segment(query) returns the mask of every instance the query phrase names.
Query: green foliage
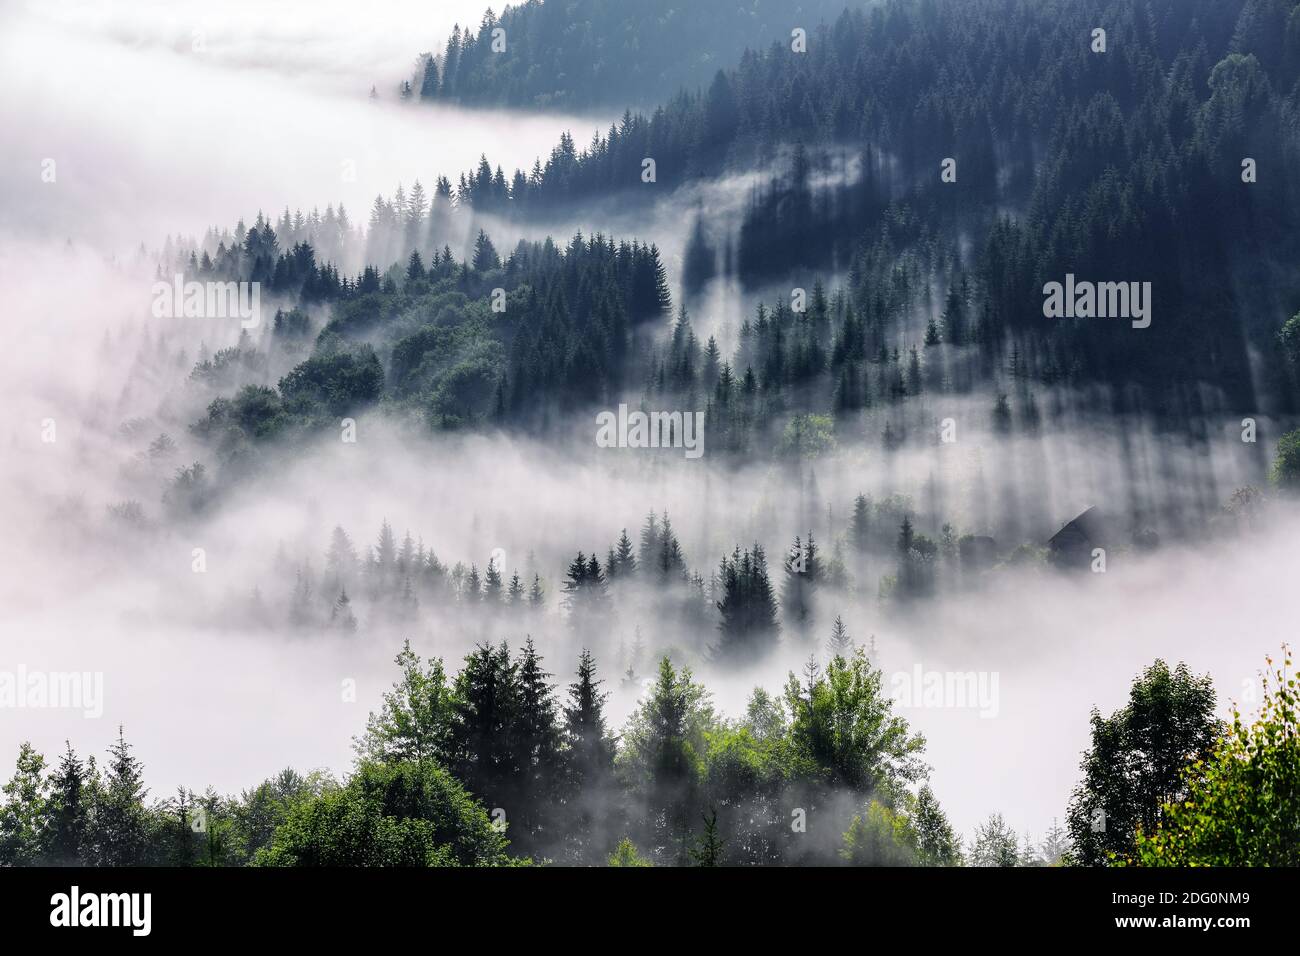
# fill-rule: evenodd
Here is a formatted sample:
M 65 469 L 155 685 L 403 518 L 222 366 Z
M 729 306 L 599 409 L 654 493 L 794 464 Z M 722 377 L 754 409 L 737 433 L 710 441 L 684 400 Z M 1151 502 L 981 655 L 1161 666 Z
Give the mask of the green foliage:
M 635 846 L 630 839 L 624 837 L 619 842 L 608 860 L 608 867 L 653 867 L 653 862 L 641 856 Z
M 1232 723 L 1207 756 L 1192 761 L 1183 768 L 1185 799 L 1167 804 L 1156 828 L 1139 832 L 1130 862 L 1139 866 L 1300 866 L 1300 710 L 1300 684 L 1290 670 L 1292 663 L 1290 650 L 1284 646 L 1282 665 L 1275 668 L 1271 657 L 1262 682 L 1262 701 L 1258 716 L 1248 723 L 1234 706 Z
M 287 767 L 275 777 L 267 780 L 250 791 L 244 791 L 239 799 L 230 801 L 225 808 L 230 820 L 227 857 L 228 862 L 247 865 L 263 847 L 269 846 L 278 828 L 286 822 L 291 811 L 297 804 L 317 798 L 328 790 L 336 789 L 337 785 L 326 774 L 315 772 L 305 777 Z M 214 815 L 210 814 L 209 825 L 213 825 Z
M 339 348 L 321 351 L 296 367 L 279 381 L 279 390 L 287 407 L 299 411 L 322 407 L 332 415 L 340 415 L 359 411 L 380 398 L 384 383 L 384 371 L 372 346 L 362 345 L 354 349 Z
M 718 574 L 722 589 L 722 597 L 716 602 L 719 613 L 719 641 L 712 653 L 719 659 L 734 662 L 755 661 L 772 650 L 779 636 L 780 626 L 777 619 L 777 602 L 768 573 L 766 555 L 758 542 L 742 553 L 738 547 L 732 555 L 723 557 Z
M 401 675 L 357 742 L 358 766 L 341 787 L 324 774 L 286 771 L 233 799 L 180 789 L 175 797 L 147 806 L 142 767 L 119 732 L 103 774 L 68 748 L 54 771 L 26 744 L 0 804 L 0 863 L 112 865 L 512 865 L 521 851 L 567 863 L 741 865 L 845 862 L 853 865 L 990 866 L 1039 865 L 1040 855 L 995 813 L 977 830 L 966 858 L 945 813 L 923 778 L 922 741 L 895 715 L 862 651 L 834 657 L 824 673 L 812 660 L 801 682 L 791 674 L 783 700 L 756 688 L 740 721 L 726 721 L 714 712 L 707 690 L 665 656 L 655 683 L 617 740 L 608 730 L 593 657 L 584 652 L 562 709 L 531 642 L 519 653 L 481 644 L 451 682 L 437 660 L 425 663 L 406 645 L 396 659 Z M 1105 721 L 1094 713 L 1094 745 L 1087 758 L 1125 773 L 1112 779 L 1089 772 L 1071 807 L 1071 835 L 1096 796 L 1122 821 L 1114 793 L 1131 801 L 1131 819 L 1146 820 L 1146 799 L 1169 790 L 1168 773 L 1178 776 L 1179 798 L 1166 801 L 1153 831 L 1138 826 L 1132 851 L 1105 859 L 1125 865 L 1294 865 L 1298 837 L 1293 809 L 1300 796 L 1300 728 L 1289 656 L 1268 678 L 1260 717 L 1248 726 L 1239 716 L 1206 756 L 1182 759 L 1216 731 L 1208 682 L 1157 662 L 1133 684 L 1129 705 Z M 1042 846 L 1041 861 L 1051 865 L 1062 859 L 1066 835 L 1055 826 Z M 487 806 L 507 811 L 510 835 L 488 815 Z M 208 826 L 198 834 L 191 825 L 201 810 Z M 1074 863 L 1090 848 L 1074 838 Z
M 40 861 L 44 834 L 44 821 L 48 800 L 48 783 L 44 778 L 45 762 L 43 756 L 35 751 L 29 742 L 21 745 L 14 776 L 0 790 L 5 802 L 0 807 L 0 865 L 17 866 L 30 866 Z
M 80 859 L 88 822 L 90 785 L 86 767 L 67 742 L 65 751 L 50 781 L 48 815 L 43 834 L 43 862 L 55 865 L 72 865 Z
M 135 757 L 120 728 L 118 740 L 109 748 L 109 758 L 104 776 L 91 787 L 91 814 L 86 839 L 86 861 L 99 866 L 135 866 L 150 863 L 152 820 L 144 802 L 147 794 L 143 779 L 143 764 Z
M 376 762 L 440 760 L 445 763 L 451 757 L 451 741 L 454 706 L 451 690 L 441 660 L 432 658 L 422 667 L 420 658 L 411 648 L 408 639 L 394 661 L 401 671 L 401 677 L 383 697 L 380 711 L 369 716 L 365 735 L 353 743 L 360 760 Z
M 849 828 L 845 833 L 841 856 L 847 864 L 857 866 L 914 866 L 917 858 L 917 835 L 906 816 L 873 799 L 869 802 L 864 815 L 855 815 Z
M 1001 814 L 995 812 L 982 824 L 977 827 L 974 841 L 969 854 L 969 865 L 979 867 L 1015 867 L 1020 865 L 1021 858 L 1015 833 L 1005 822 Z
M 570 858 L 576 862 L 593 864 L 599 862 L 603 846 L 600 834 L 619 813 L 619 795 L 614 770 L 616 740 L 608 731 L 604 709 L 608 694 L 599 690 L 602 682 L 596 678 L 596 665 L 590 652 L 584 649 L 579 661 L 576 680 L 569 686 L 569 703 L 563 708 L 565 745 L 567 749 L 565 763 L 567 806 L 565 829 Z
M 809 414 L 795 416 L 787 425 L 779 440 L 778 453 L 784 457 L 798 459 L 813 459 L 832 452 L 836 446 L 833 418 L 829 415 Z
M 787 8 L 780 0 L 750 0 L 739 17 L 731 7 L 657 0 L 612 6 L 593 0 L 578 0 L 557 8 L 533 1 L 506 7 L 499 17 L 486 13 L 477 30 L 457 27 L 444 46 L 441 71 L 422 66 L 410 80 L 422 99 L 488 106 L 530 107 L 569 111 L 647 103 L 671 96 L 681 88 L 707 87 L 718 62 L 729 63 L 747 50 L 761 49 L 776 40 L 788 39 Z M 843 7 L 833 0 L 815 0 L 800 7 L 810 23 L 835 17 Z M 708 103 L 714 129 L 727 129 L 730 111 L 722 94 L 710 88 Z M 509 38 L 508 57 L 492 52 L 493 29 L 500 26 Z
M 1293 368 L 1300 372 L 1300 313 L 1296 313 L 1286 322 L 1278 332 L 1278 343 L 1281 347 L 1283 355 Z
M 1294 491 L 1300 488 L 1300 428 L 1286 434 L 1278 441 L 1277 454 L 1270 473 L 1270 480 L 1278 487 Z
M 1205 759 L 1222 729 L 1214 715 L 1215 697 L 1210 676 L 1194 677 L 1183 663 L 1173 670 L 1158 659 L 1133 682 L 1127 705 L 1105 719 L 1095 709 L 1091 716 L 1092 744 L 1080 765 L 1085 777 L 1074 790 L 1067 815 L 1074 862 L 1094 867 L 1131 854 L 1137 832 L 1153 833 L 1161 819 L 1163 807 L 1187 798 L 1187 781 L 1182 772 L 1187 761 Z
M 653 843 L 652 855 L 668 861 L 685 862 L 690 819 L 698 803 L 706 749 L 706 734 L 716 723 L 708 692 L 694 680 L 689 669 L 677 670 L 667 656 L 661 659 L 657 679 L 646 698 L 628 720 L 617 765 L 626 786 L 645 808 L 646 831 Z
M 691 858 L 698 867 L 716 867 L 722 865 L 723 849 L 723 842 L 720 837 L 717 822 L 717 810 L 711 808 L 709 815 L 703 817 L 704 825 L 704 830 L 697 839 L 695 847 L 690 851 Z
M 432 763 L 397 762 L 388 764 L 362 762 L 347 785 L 294 805 L 268 845 L 254 856 L 254 864 L 264 866 L 500 866 L 520 862 L 507 855 L 508 839 L 494 827 L 485 810 L 445 770 Z
M 960 843 L 929 785 L 923 785 L 912 802 L 910 813 L 910 824 L 915 837 L 917 863 L 926 866 L 951 866 L 960 865 L 962 861 Z
M 811 669 L 802 685 L 792 672 L 785 688 L 785 705 L 791 717 L 790 738 L 795 757 L 825 782 L 861 794 L 877 792 L 885 794 L 901 792 L 903 785 L 919 779 L 924 769 L 919 757 L 924 748 L 924 737 L 910 733 L 906 720 L 892 713 L 893 701 L 883 692 L 881 671 L 871 667 L 861 647 L 849 657 L 833 657 L 823 676 Z

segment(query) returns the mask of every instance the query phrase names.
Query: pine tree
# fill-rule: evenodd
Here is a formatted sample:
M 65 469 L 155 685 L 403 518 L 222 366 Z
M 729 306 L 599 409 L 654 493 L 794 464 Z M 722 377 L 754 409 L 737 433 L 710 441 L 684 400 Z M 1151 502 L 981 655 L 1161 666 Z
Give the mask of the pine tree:
M 871 502 L 869 498 L 860 493 L 855 497 L 853 512 L 850 525 L 850 536 L 854 549 L 861 554 L 868 550 L 870 542 L 870 522 Z
M 565 595 L 563 602 L 566 609 L 571 615 L 579 614 L 584 603 L 584 589 L 588 580 L 589 566 L 584 552 L 579 551 L 576 557 L 567 567 L 565 581 L 561 588 Z
M 691 853 L 692 858 L 697 866 L 704 867 L 716 867 L 721 865 L 723 844 L 719 834 L 717 823 L 717 813 L 715 808 L 711 808 L 710 816 L 703 817 L 705 828 Z
M 476 239 L 472 261 L 472 265 L 475 271 L 481 272 L 501 268 L 500 258 L 493 244 L 481 228 Z
M 465 579 L 462 595 L 462 601 L 473 604 L 483 601 L 483 595 L 480 576 L 476 565 L 472 564 L 469 572 Z
M 964 298 L 957 285 L 950 287 L 943 317 L 944 333 L 944 340 L 953 345 L 962 345 L 966 343 L 967 329 Z
M 853 641 L 849 634 L 841 616 L 837 615 L 827 642 L 827 649 L 829 657 L 842 656 L 846 657 L 852 653 Z
M 426 274 L 425 268 L 421 257 L 418 250 L 411 251 L 406 271 L 406 277 L 408 281 L 417 281 L 423 279 Z
M 661 550 L 661 542 L 657 516 L 653 510 L 648 514 L 640 533 L 638 561 L 641 568 L 651 568 L 657 566 L 657 559 Z
M 689 669 L 676 670 L 667 656 L 660 660 L 658 678 L 628 722 L 619 759 L 636 795 L 646 808 L 645 823 L 652 844 L 664 856 L 683 866 L 689 859 L 691 809 L 697 806 L 700 784 L 698 765 L 707 745 L 705 734 L 716 721 L 707 691 L 694 680 Z
M 313 598 L 314 590 L 310 566 L 297 569 L 294 589 L 291 599 L 289 618 L 292 625 L 296 627 L 308 627 L 314 624 L 316 619 L 316 613 Z
M 814 620 L 814 595 L 824 576 L 819 553 L 810 529 L 806 545 L 797 536 L 783 563 L 784 577 L 781 604 L 787 624 L 798 633 L 806 634 L 811 630 Z
M 1057 866 L 1069 850 L 1068 832 L 1058 825 L 1057 818 L 1053 818 L 1052 825 L 1048 830 L 1040 849 L 1042 859 L 1046 866 Z
M 637 566 L 637 561 L 632 544 L 628 536 L 626 528 L 621 531 L 614 555 L 614 563 L 617 567 L 617 574 L 621 577 L 633 574 Z
M 80 862 L 87 823 L 88 797 L 85 765 L 72 749 L 69 742 L 65 741 L 66 750 L 50 782 L 51 787 L 48 804 L 48 818 L 43 840 L 44 846 L 43 856 L 46 863 L 58 866 L 68 866 Z
M 570 703 L 564 707 L 565 734 L 570 756 L 570 782 L 575 791 L 581 793 L 606 782 L 612 773 L 615 750 L 614 738 L 609 735 L 603 707 L 609 695 L 599 689 L 603 682 L 597 678 L 594 659 L 589 650 L 584 648 L 579 659 L 577 678 L 568 688 Z
M 451 768 L 455 777 L 488 806 L 507 808 L 514 816 L 527 799 L 521 778 L 526 769 L 519 762 L 518 742 L 513 739 L 519 704 L 518 666 L 512 659 L 507 646 L 503 643 L 495 647 L 483 643 L 466 657 L 463 668 L 456 678 L 453 700 L 452 751 L 455 755 Z
M 716 602 L 722 618 L 719 625 L 720 639 L 713 652 L 716 657 L 747 661 L 760 657 L 776 645 L 780 628 L 777 619 L 777 603 L 768 575 L 765 553 L 757 543 L 743 553 L 737 547 L 730 558 L 724 556 L 718 573 L 722 588 L 722 598 Z
M 109 749 L 110 760 L 102 786 L 97 789 L 91 815 L 92 822 L 90 838 L 93 864 L 100 866 L 135 866 L 147 862 L 148 844 L 148 818 L 144 803 L 147 791 L 143 783 L 143 766 L 133 755 L 119 727 L 119 739 Z
M 341 526 L 336 526 L 332 532 L 330 544 L 326 554 L 326 569 L 327 581 L 330 587 L 345 587 L 354 583 L 358 565 L 358 555 L 349 536 Z
M 969 865 L 979 867 L 1014 867 L 1019 865 L 1020 857 L 1015 832 L 1005 823 L 1001 813 L 992 813 L 985 823 L 978 825 L 970 853 Z
M 483 600 L 487 603 L 494 606 L 501 604 L 503 600 L 503 582 L 501 570 L 495 558 L 491 558 L 487 566 L 484 585 Z
M 396 540 L 392 529 L 386 519 L 382 522 L 380 531 L 374 551 L 373 562 L 381 587 L 386 585 L 395 571 L 397 563 L 397 549 Z
M 938 326 L 932 315 L 927 323 L 923 344 L 927 347 L 938 345 L 941 341 Z
M 352 633 L 356 631 L 358 624 L 345 588 L 342 589 L 332 608 L 331 615 L 331 626 L 345 633 Z
M 1001 434 L 1009 434 L 1012 427 L 1012 417 L 1007 395 L 999 394 L 996 400 L 992 416 L 994 429 Z
M 562 790 L 563 774 L 561 766 L 561 730 L 558 724 L 553 687 L 547 682 L 551 675 L 542 669 L 542 661 L 530 636 L 525 642 L 517 667 L 516 690 L 517 704 L 510 736 L 516 748 L 514 761 L 520 772 L 519 783 L 525 798 L 515 816 L 520 829 L 529 836 L 528 844 L 535 846 L 542 840 L 557 840 L 560 834 L 547 832 L 557 826 L 556 809 Z
M 922 866 L 956 866 L 961 862 L 960 846 L 946 815 L 940 806 L 931 788 L 926 783 L 918 792 L 912 814 L 912 825 L 916 835 L 918 859 Z
M 669 517 L 665 511 L 660 529 L 659 551 L 655 564 L 661 581 L 666 581 L 685 574 L 686 570 L 685 561 L 677 537 L 673 531 Z

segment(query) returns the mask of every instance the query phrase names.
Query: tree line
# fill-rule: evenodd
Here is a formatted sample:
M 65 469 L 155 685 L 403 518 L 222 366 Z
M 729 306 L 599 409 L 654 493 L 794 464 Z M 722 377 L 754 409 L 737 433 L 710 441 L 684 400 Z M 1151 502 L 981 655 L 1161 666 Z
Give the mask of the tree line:
M 965 842 L 955 833 L 927 780 L 923 738 L 892 710 L 881 676 L 861 650 L 810 663 L 776 695 L 756 687 L 741 718 L 725 718 L 690 671 L 663 657 L 655 679 L 619 733 L 611 729 L 594 657 L 585 650 L 563 695 L 553 684 L 531 640 L 513 653 L 506 644 L 477 646 L 453 678 L 440 659 L 421 660 L 407 642 L 395 661 L 401 674 L 354 742 L 357 764 L 344 779 L 287 770 L 236 797 L 180 789 L 175 797 L 150 801 L 141 763 L 120 731 L 103 769 L 68 746 L 54 768 L 29 743 L 21 746 L 14 775 L 0 790 L 0 865 L 210 866 L 697 865 L 1296 865 L 1300 836 L 1300 735 L 1290 654 L 1268 665 L 1259 715 L 1218 722 L 1211 680 L 1157 660 L 1134 681 L 1127 704 L 1108 717 L 1092 714 L 1092 737 L 1068 811 L 1068 831 L 1054 825 L 1040 845 L 1021 840 L 996 812 Z

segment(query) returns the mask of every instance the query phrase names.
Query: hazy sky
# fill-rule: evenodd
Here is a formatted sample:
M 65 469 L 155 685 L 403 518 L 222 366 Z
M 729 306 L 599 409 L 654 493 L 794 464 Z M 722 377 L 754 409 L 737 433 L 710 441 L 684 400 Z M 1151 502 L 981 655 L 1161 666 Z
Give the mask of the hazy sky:
M 0 105 L 10 134 L 0 140 L 0 227 L 57 239 L 85 237 L 133 249 L 140 241 L 154 249 L 165 233 L 199 234 L 208 224 L 232 225 L 237 217 L 344 202 L 356 223 L 364 221 L 375 195 L 419 178 L 430 192 L 437 174 L 455 179 L 484 153 L 511 170 L 549 152 L 564 128 L 586 140 L 598 120 L 554 116 L 403 108 L 395 90 L 422 50 L 440 49 L 454 22 L 478 22 L 481 12 L 475 2 L 352 4 L 325 2 L 146 3 L 33 3 L 0 9 Z M 42 162 L 55 160 L 56 182 L 42 183 Z M 367 97 L 372 84 L 381 92 L 377 103 Z

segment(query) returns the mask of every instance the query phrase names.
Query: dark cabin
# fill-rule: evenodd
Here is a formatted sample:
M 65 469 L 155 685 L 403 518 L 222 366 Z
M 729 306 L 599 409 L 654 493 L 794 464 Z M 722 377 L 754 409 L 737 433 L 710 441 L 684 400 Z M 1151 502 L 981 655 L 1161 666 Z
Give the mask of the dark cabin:
M 1109 548 L 1112 536 L 1109 523 L 1095 506 L 1089 508 L 1069 522 L 1048 540 L 1049 559 L 1053 565 L 1064 568 L 1090 568 L 1092 560 L 1092 551 L 1096 548 Z

